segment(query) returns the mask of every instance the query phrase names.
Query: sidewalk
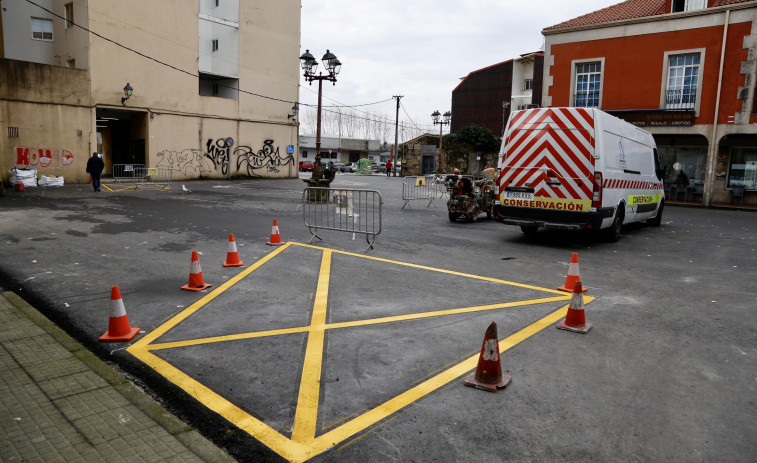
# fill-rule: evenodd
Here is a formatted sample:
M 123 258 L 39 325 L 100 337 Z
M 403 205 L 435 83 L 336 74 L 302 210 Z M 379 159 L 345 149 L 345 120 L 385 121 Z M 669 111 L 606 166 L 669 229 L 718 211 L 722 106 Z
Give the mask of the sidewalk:
M 0 296 L 0 435 L 0 462 L 20 461 L 59 462 L 79 461 L 100 462 L 140 461 L 153 462 L 234 462 L 232 458 L 168 412 L 70 337 L 13 292 L 2 292 Z

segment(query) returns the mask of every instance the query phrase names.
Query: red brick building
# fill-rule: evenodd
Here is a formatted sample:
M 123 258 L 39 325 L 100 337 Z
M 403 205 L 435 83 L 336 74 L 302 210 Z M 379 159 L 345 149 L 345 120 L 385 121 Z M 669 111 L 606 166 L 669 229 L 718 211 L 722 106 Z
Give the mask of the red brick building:
M 452 92 L 451 123 L 450 132 L 456 132 L 465 127 L 472 125 L 489 128 L 498 136 L 502 136 L 505 123 L 512 109 L 522 109 L 530 105 L 540 106 L 542 93 L 543 52 L 523 54 L 518 58 L 492 65 L 469 73 Z
M 666 169 L 666 190 L 670 187 L 669 199 L 696 201 L 705 204 L 736 202 L 757 203 L 757 115 L 755 100 L 755 85 L 757 81 L 757 1 L 729 0 L 629 0 L 544 29 L 545 43 L 544 76 L 542 102 L 544 106 L 579 106 L 598 107 L 654 133 L 662 164 Z M 737 196 L 745 189 L 745 197 Z

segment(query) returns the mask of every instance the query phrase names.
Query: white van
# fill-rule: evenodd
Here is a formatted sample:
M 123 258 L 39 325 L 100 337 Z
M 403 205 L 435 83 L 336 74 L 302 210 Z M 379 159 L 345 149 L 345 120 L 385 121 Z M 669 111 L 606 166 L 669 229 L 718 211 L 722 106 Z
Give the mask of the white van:
M 500 150 L 495 204 L 493 214 L 496 220 L 506 224 L 519 225 L 524 233 L 532 234 L 542 227 L 550 229 L 595 230 L 603 229 L 610 241 L 618 241 L 623 224 L 645 220 L 655 226 L 660 226 L 664 204 L 663 183 L 655 141 L 650 133 L 597 109 L 568 107 L 528 109 L 511 113 Z

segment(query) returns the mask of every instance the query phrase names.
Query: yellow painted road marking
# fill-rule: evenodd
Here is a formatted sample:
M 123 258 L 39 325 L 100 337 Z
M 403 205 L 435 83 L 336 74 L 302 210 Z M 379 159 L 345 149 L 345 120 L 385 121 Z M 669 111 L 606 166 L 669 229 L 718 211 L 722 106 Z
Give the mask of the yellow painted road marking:
M 324 328 L 327 330 L 406 321 L 476 312 L 514 307 L 529 306 L 544 303 L 556 302 L 568 299 L 571 296 L 564 296 L 503 303 L 427 312 L 412 313 L 402 315 L 325 324 Z M 161 343 L 150 343 L 150 350 L 156 350 L 222 342 L 307 332 L 312 328 L 309 327 L 293 327 L 289 328 L 234 334 Z
M 475 368 L 478 360 L 478 353 L 353 419 L 316 437 L 321 375 L 326 330 L 399 322 L 458 314 L 527 306 L 569 300 L 572 294 L 559 291 L 485 277 L 328 249 L 288 242 L 244 270 L 138 341 L 127 350 L 157 372 L 227 420 L 291 462 L 303 462 L 348 439 Z M 252 416 L 150 351 L 164 349 L 294 333 L 307 333 L 308 337 L 291 440 L 260 420 Z M 420 269 L 472 278 L 557 294 L 559 296 L 446 310 L 442 310 L 327 324 L 329 279 L 333 254 L 341 254 Z M 323 253 L 310 324 L 305 326 L 173 342 L 160 343 L 156 340 L 254 271 L 292 245 L 303 246 L 318 250 Z M 543 329 L 553 324 L 566 315 L 568 304 L 499 342 L 500 352 L 504 352 Z M 588 303 L 595 298 L 583 295 L 584 302 Z
M 324 251 L 319 276 L 316 292 L 302 374 L 292 436 L 293 441 L 303 443 L 311 441 L 315 438 L 318 406 L 320 391 L 321 369 L 322 365 L 329 282 L 331 263 L 331 251 Z
M 140 190 L 138 191 L 151 190 L 171 190 L 170 186 L 156 185 L 144 184 L 146 185 L 128 184 L 123 184 L 124 186 L 120 187 L 116 187 L 115 185 L 123 185 L 121 184 L 115 184 L 112 188 L 105 183 L 101 183 L 101 186 L 105 188 L 110 192 L 127 191 L 133 191 Z

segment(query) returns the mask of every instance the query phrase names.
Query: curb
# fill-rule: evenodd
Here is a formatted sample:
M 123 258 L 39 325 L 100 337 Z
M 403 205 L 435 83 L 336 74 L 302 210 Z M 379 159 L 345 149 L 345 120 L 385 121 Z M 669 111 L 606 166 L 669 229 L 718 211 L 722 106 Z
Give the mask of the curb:
M 85 348 L 36 309 L 15 293 L 9 291 L 0 293 L 0 297 L 4 297 L 10 304 L 20 311 L 30 320 L 46 332 L 74 356 L 112 387 L 130 403 L 144 413 L 200 458 L 209 462 L 237 462 L 232 457 L 164 408 L 157 402 L 136 387 L 120 374 Z

